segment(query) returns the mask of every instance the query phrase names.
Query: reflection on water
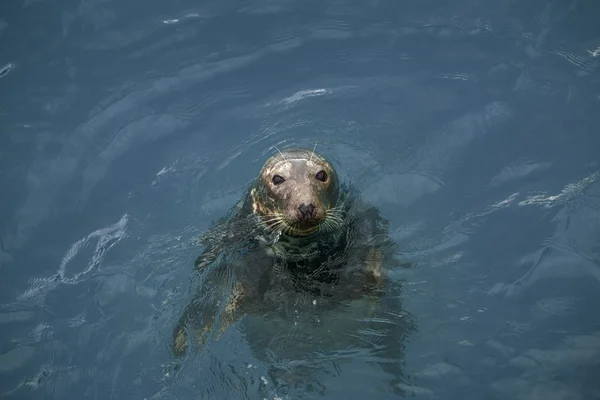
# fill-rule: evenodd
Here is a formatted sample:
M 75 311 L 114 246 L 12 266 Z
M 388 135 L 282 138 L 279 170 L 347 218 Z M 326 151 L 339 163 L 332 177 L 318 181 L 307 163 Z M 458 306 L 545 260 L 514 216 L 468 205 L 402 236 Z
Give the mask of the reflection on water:
M 600 364 L 600 323 L 594 304 L 598 304 L 600 213 L 598 117 L 598 6 L 593 2 L 498 1 L 419 2 L 313 3 L 263 0 L 250 3 L 130 2 L 93 1 L 60 5 L 40 1 L 6 2 L 0 14 L 0 182 L 2 189 L 0 221 L 0 398 L 188 398 L 204 394 L 206 398 L 399 398 L 393 392 L 424 398 L 583 399 L 600 398 L 596 379 Z M 248 315 L 203 351 L 187 357 L 178 370 L 170 351 L 172 328 L 199 283 L 189 277 L 201 247 L 197 238 L 236 203 L 273 149 L 295 146 L 312 147 L 314 143 L 391 223 L 391 234 L 411 268 L 390 271 L 403 290 L 387 299 L 384 316 L 352 337 L 362 304 L 330 314 L 309 308 L 299 310 L 294 323 L 277 315 Z M 412 314 L 417 331 L 380 335 L 387 319 L 400 318 Z M 394 382 L 388 366 L 400 360 L 402 381 Z M 346 337 L 363 343 L 342 348 Z M 396 355 L 388 359 L 384 350 L 395 347 Z

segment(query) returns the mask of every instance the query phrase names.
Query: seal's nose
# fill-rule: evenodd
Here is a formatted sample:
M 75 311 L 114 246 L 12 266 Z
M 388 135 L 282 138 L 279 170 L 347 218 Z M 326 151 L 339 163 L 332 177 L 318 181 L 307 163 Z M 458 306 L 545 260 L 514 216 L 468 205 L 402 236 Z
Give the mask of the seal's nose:
M 313 204 L 312 203 L 308 204 L 302 203 L 298 208 L 298 209 L 302 215 L 303 218 L 308 218 L 313 216 L 313 213 L 315 208 Z

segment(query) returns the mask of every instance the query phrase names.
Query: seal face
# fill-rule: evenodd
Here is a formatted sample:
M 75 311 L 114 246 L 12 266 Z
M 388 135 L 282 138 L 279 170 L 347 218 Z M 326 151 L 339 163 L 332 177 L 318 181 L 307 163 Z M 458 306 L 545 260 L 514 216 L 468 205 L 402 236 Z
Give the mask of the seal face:
M 300 149 L 294 149 L 273 156 L 266 161 L 254 186 L 251 191 L 252 210 L 269 229 L 294 237 L 301 237 L 310 235 L 320 230 L 328 231 L 337 228 L 342 222 L 341 209 L 338 205 L 340 192 L 337 174 L 333 167 L 327 160 L 311 151 Z

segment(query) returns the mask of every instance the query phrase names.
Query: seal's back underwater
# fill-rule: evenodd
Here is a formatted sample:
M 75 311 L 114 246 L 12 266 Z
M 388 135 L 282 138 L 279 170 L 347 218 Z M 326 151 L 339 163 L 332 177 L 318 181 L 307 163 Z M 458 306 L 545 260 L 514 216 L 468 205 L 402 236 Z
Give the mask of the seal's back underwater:
M 205 249 L 196 261 L 196 268 L 207 273 L 207 279 L 195 298 L 187 307 L 174 330 L 173 349 L 178 356 L 183 353 L 187 345 L 186 328 L 191 328 L 202 342 L 218 320 L 221 332 L 245 313 L 312 303 L 318 298 L 334 307 L 342 302 L 369 296 L 376 299 L 384 289 L 383 267 L 393 261 L 394 243 L 387 237 L 387 223 L 376 208 L 362 202 L 351 189 L 342 187 L 335 169 L 324 157 L 305 149 L 289 149 L 270 157 L 245 196 L 232 212 L 206 233 L 202 239 Z M 224 296 L 213 294 L 214 290 L 225 290 Z

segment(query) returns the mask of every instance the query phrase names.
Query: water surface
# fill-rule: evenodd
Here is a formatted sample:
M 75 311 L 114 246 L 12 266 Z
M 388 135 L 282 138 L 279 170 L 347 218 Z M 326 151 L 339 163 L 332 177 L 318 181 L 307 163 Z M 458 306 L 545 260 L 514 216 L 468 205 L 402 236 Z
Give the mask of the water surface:
M 126 2 L 92 0 L 83 2 L 12 1 L 0 4 L 0 183 L 2 190 L 0 214 L 0 397 L 7 398 L 298 399 L 401 398 L 403 393 L 423 398 L 600 399 L 600 319 L 596 310 L 600 300 L 600 153 L 599 6 L 591 1 L 380 1 Z M 250 318 L 175 369 L 169 347 L 174 323 L 193 292 L 192 265 L 200 250 L 195 239 L 234 204 L 275 148 L 315 145 L 391 221 L 391 234 L 411 268 L 395 271 L 392 276 L 402 284 L 402 293 L 389 300 L 389 310 L 411 316 L 414 326 L 385 337 L 386 349 L 393 349 L 395 370 L 375 347 L 352 348 L 347 352 L 328 353 L 326 345 L 304 348 L 293 337 L 296 328 L 333 343 L 347 328 L 330 315 L 319 331 L 307 322 L 275 321 L 270 326 Z M 314 311 L 300 310 L 308 320 Z

